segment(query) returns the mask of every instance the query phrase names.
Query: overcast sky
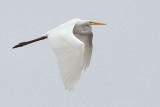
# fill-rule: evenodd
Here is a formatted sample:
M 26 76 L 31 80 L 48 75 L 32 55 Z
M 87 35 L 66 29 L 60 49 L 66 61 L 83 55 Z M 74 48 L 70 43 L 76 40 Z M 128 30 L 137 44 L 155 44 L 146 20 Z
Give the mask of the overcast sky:
M 0 107 L 160 107 L 160 0 L 5 0 L 1 0 L 0 7 Z M 73 18 L 89 19 L 93 21 L 108 23 L 108 26 L 93 26 L 93 31 L 94 35 L 93 42 L 94 47 L 92 59 L 89 69 L 82 73 L 81 79 L 77 86 L 73 92 L 69 92 L 64 89 L 57 65 L 56 58 L 52 50 L 49 46 L 48 40 L 41 41 L 24 47 L 13 50 L 12 47 L 18 43 L 39 37 L 44 33 L 53 28 Z

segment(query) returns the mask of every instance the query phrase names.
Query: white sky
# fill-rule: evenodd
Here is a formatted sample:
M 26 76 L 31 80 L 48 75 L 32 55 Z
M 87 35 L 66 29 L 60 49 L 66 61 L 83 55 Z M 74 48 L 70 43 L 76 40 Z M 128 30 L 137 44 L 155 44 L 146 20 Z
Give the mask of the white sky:
M 160 107 L 160 31 L 160 0 L 78 0 L 80 1 L 72 0 L 12 0 L 3 0 L 0 4 L 0 48 L 1 52 L 0 59 L 0 107 Z M 55 56 L 48 44 L 48 39 L 19 49 L 12 50 L 12 47 L 18 43 L 39 37 L 42 34 L 55 27 L 75 17 L 83 19 L 89 19 L 95 21 L 107 23 L 107 26 L 93 26 L 93 31 L 94 35 L 93 42 L 94 47 L 92 59 L 89 69 L 85 72 L 83 72 L 80 82 L 78 84 L 76 89 L 72 92 L 65 91 L 64 87 L 62 83 L 56 62 Z

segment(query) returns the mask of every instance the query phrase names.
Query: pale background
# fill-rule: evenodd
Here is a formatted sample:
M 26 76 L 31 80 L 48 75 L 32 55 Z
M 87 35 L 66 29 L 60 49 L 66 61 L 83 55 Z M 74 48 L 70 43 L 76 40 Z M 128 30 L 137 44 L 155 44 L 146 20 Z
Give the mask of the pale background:
M 160 107 L 160 0 L 76 0 L 5 0 L 1 0 L 0 5 L 0 107 Z M 19 49 L 12 50 L 12 47 L 18 43 L 39 37 L 42 34 L 55 27 L 73 18 L 89 19 L 93 21 L 104 22 L 108 24 L 107 26 L 93 26 L 94 37 L 93 41 L 94 47 L 92 59 L 89 69 L 83 73 L 81 79 L 76 88 L 73 92 L 69 92 L 64 89 L 60 76 L 56 62 L 56 57 L 49 46 L 48 39 Z

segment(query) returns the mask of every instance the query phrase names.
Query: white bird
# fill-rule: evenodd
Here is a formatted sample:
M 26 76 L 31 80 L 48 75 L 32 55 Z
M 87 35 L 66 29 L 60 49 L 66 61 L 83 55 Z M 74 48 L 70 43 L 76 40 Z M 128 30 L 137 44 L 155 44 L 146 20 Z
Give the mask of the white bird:
M 81 72 L 87 68 L 89 66 L 91 58 L 92 52 L 92 40 L 93 36 L 92 32 L 91 25 L 105 25 L 104 23 L 92 22 L 94 21 L 77 19 L 73 19 L 51 30 L 46 33 L 41 37 L 30 41 L 24 42 L 22 42 L 12 48 L 14 48 L 21 47 L 28 44 L 41 40 L 48 38 L 50 45 L 54 52 L 57 58 L 58 64 L 60 71 L 61 76 L 65 87 L 67 90 L 73 90 L 78 81 L 80 80 Z

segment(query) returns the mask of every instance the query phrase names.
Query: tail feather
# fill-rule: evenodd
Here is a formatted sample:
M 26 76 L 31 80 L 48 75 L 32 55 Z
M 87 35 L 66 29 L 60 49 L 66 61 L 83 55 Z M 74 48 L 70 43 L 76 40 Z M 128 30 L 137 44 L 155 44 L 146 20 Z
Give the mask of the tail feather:
M 32 40 L 26 42 L 22 42 L 17 45 L 13 47 L 13 49 L 16 48 L 24 46 L 34 42 L 38 42 L 37 41 L 46 39 L 48 36 L 42 36 L 42 37 Z

